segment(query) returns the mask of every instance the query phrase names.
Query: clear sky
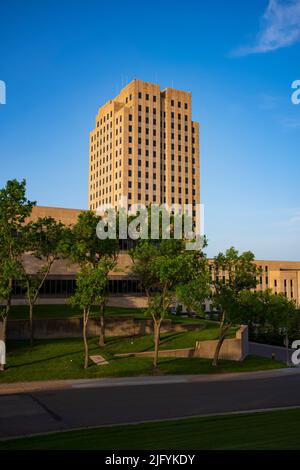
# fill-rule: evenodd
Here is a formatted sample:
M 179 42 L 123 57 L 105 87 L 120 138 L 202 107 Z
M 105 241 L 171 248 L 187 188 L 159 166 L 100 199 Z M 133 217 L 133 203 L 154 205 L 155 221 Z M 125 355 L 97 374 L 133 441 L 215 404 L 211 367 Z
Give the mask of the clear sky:
M 193 95 L 193 118 L 201 124 L 201 197 L 205 207 L 205 230 L 209 241 L 208 254 L 212 255 L 232 245 L 241 250 L 251 249 L 258 258 L 300 260 L 300 107 L 291 103 L 291 83 L 300 77 L 300 0 L 213 0 L 158 1 L 42 0 L 0 0 L 0 79 L 7 83 L 7 105 L 0 105 L 0 187 L 10 178 L 27 179 L 28 196 L 42 205 L 81 208 L 87 208 L 88 170 L 88 139 L 99 106 L 116 95 L 124 84 L 136 78 L 190 91 Z

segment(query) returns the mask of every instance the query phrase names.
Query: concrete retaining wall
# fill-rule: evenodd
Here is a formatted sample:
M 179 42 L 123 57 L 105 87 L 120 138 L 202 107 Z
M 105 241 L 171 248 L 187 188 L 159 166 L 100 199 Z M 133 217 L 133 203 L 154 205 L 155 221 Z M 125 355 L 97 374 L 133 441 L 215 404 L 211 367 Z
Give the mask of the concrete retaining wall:
M 37 339 L 51 339 L 76 338 L 82 336 L 82 318 L 70 318 L 66 319 L 34 319 L 34 337 Z M 135 319 L 131 317 L 120 317 L 114 316 L 106 318 L 106 336 L 133 336 L 153 333 L 152 319 Z M 16 340 L 29 339 L 30 335 L 29 328 L 29 320 L 9 320 L 8 325 L 7 338 Z M 199 328 L 199 325 L 186 324 L 188 325 L 172 324 L 171 319 L 165 319 L 162 324 L 162 332 L 195 330 Z M 98 336 L 100 332 L 99 325 L 99 319 L 91 318 L 88 324 L 88 337 Z M 1 331 L 1 321 L 0 323 L 0 333 Z
M 125 294 L 123 295 L 113 295 L 109 296 L 108 302 L 108 306 L 130 308 L 147 308 L 147 300 L 146 296 L 142 295 L 131 295 Z M 50 297 L 46 297 L 40 296 L 35 304 L 40 305 L 59 305 L 67 303 L 69 301 L 68 298 L 59 298 L 61 297 L 54 298 Z M 13 298 L 12 303 L 14 305 L 27 305 L 26 299 L 19 297 L 21 298 Z
M 175 357 L 182 358 L 195 357 L 195 348 L 184 348 L 180 349 L 164 350 L 159 350 L 159 357 Z M 145 352 L 141 352 L 125 353 L 117 354 L 114 356 L 121 357 L 153 357 L 154 353 L 154 351 L 143 351 Z
M 243 361 L 249 352 L 248 327 L 243 324 L 236 333 L 236 338 L 232 339 L 226 339 L 223 343 L 220 353 L 220 359 L 224 359 L 238 361 Z M 216 348 L 218 341 L 216 340 L 209 340 L 207 341 L 200 341 L 196 342 L 195 356 L 203 358 L 213 358 Z
M 223 359 L 237 361 L 243 361 L 248 354 L 249 349 L 248 336 L 248 326 L 241 326 L 239 330 L 236 333 L 236 338 L 232 339 L 226 339 L 223 344 L 220 353 L 220 359 Z M 159 350 L 159 357 L 181 357 L 179 358 L 195 357 L 213 359 L 217 343 L 216 339 L 207 341 L 198 341 L 195 348 L 187 348 L 167 350 Z M 153 357 L 154 351 L 145 351 L 147 352 L 127 353 L 117 354 L 118 357 L 128 357 L 132 356 L 139 357 Z

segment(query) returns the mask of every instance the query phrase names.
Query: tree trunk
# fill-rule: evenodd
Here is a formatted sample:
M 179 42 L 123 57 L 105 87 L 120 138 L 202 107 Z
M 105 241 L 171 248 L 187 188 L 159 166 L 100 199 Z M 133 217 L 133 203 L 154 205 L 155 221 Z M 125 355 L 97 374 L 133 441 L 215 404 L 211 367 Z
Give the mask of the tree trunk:
M 33 307 L 32 303 L 29 303 L 29 320 L 30 338 L 30 346 L 32 349 L 33 345 L 33 341 L 34 337 L 33 332 Z
M 161 320 L 154 320 L 154 348 L 153 367 L 157 369 L 158 363 L 159 346 L 160 340 L 160 334 Z
M 221 348 L 226 337 L 226 334 L 229 329 L 232 325 L 233 324 L 229 323 L 226 325 L 224 325 L 225 321 L 225 314 L 223 314 L 222 320 L 221 322 L 219 339 L 216 348 L 212 364 L 214 366 L 218 366 L 219 356 Z
M 7 321 L 7 316 L 3 316 L 5 317 L 2 317 L 2 323 L 0 331 L 0 338 L 4 343 L 6 348 L 6 339 Z M 0 365 L 0 372 L 5 370 L 5 364 Z
M 99 345 L 100 347 L 104 347 L 105 345 L 105 315 L 104 308 L 105 310 L 104 304 L 101 304 L 100 309 L 100 330 L 99 341 Z
M 87 330 L 88 318 L 88 314 L 86 310 L 84 310 L 83 321 L 83 333 L 84 347 L 85 353 L 84 364 L 84 368 L 86 369 L 88 368 L 89 358 L 89 350 L 87 338 Z
M 7 300 L 7 302 L 5 308 L 5 315 L 1 318 L 3 318 L 2 327 L 2 339 L 5 343 L 6 342 L 7 330 L 7 324 L 8 318 L 11 308 L 11 294 Z M 11 283 L 9 280 L 9 285 L 11 285 Z
M 7 323 L 7 317 L 6 314 L 3 318 L 2 316 L 2 321 L 1 334 L 0 339 L 4 341 L 2 342 L 6 342 Z
M 216 348 L 213 360 L 212 365 L 216 367 L 217 365 L 218 367 L 219 356 L 221 348 L 225 339 L 225 334 L 221 334 L 223 335 L 219 338 Z
M 0 338 L 4 343 L 6 346 L 6 340 L 7 322 L 7 315 L 3 317 L 2 318 L 2 325 L 0 324 L 1 327 L 0 332 Z M 0 371 L 4 371 L 5 369 L 5 364 L 1 365 L 0 363 Z

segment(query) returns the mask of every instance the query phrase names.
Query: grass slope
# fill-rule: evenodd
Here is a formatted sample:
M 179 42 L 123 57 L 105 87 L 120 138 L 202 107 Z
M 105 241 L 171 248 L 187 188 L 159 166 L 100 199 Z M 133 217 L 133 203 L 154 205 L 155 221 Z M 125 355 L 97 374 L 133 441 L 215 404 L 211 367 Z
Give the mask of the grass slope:
M 40 305 L 35 305 L 34 310 L 34 319 L 47 319 L 52 318 L 56 319 L 73 318 L 78 318 L 82 317 L 82 313 L 78 307 L 72 305 L 68 304 Z M 108 306 L 105 310 L 107 316 L 129 316 L 138 319 L 147 319 L 151 318 L 145 314 L 145 309 L 141 308 L 112 307 Z M 27 305 L 13 305 L 9 319 L 28 319 L 29 314 Z M 168 314 L 166 318 L 171 319 L 173 323 L 185 323 L 194 324 L 201 323 L 202 319 L 199 317 L 185 317 Z M 95 305 L 91 310 L 91 317 L 99 317 L 99 308 Z M 212 323 L 217 324 L 213 320 Z
M 0 443 L 0 450 L 13 450 L 17 449 L 26 450 L 32 449 L 99 450 L 137 450 L 198 449 L 217 450 L 234 449 L 255 450 L 300 449 L 300 409 L 266 412 L 225 416 L 199 418 L 134 425 L 119 426 L 67 432 L 56 434 L 19 439 Z
M 34 308 L 34 318 L 42 319 L 45 318 L 75 318 L 82 317 L 82 312 L 78 307 L 74 307 L 68 304 L 61 304 L 57 305 L 36 305 Z M 106 310 L 107 315 L 122 316 L 132 316 L 136 318 L 146 318 L 145 315 L 144 310 L 140 308 L 107 307 Z M 13 306 L 10 315 L 10 319 L 28 319 L 28 305 L 19 305 L 17 306 Z M 93 306 L 91 313 L 91 317 L 95 316 L 99 316 L 99 307 Z
M 96 338 L 90 339 L 90 354 L 101 354 L 108 359 L 109 364 L 105 366 L 98 366 L 92 363 L 87 370 L 83 370 L 83 345 L 81 339 L 50 340 L 36 341 L 31 352 L 27 341 L 8 342 L 8 368 L 4 373 L 0 373 L 0 384 L 21 381 L 68 379 L 126 376 L 151 375 L 153 371 L 151 358 L 117 358 L 112 355 L 117 351 L 123 351 L 130 346 L 135 350 L 152 347 L 149 336 L 130 339 L 110 338 L 105 348 L 99 349 Z M 282 363 L 263 358 L 248 357 L 243 363 L 231 361 L 221 361 L 217 370 L 211 366 L 211 360 L 194 358 L 161 358 L 159 366 L 162 374 L 200 374 L 204 373 L 252 371 L 285 367 Z M 163 347 L 168 348 L 175 342 L 178 346 L 180 337 L 181 344 L 190 341 L 190 334 L 195 332 L 178 333 L 179 337 L 169 337 L 165 335 L 164 339 L 170 340 L 163 343 Z

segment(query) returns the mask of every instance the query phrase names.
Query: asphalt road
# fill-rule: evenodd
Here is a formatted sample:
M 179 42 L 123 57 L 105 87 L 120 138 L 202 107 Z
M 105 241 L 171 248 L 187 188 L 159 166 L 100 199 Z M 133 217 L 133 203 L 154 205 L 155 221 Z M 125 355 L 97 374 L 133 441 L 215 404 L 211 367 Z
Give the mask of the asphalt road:
M 97 426 L 111 424 L 129 423 L 149 420 L 196 416 L 211 414 L 292 406 L 300 406 L 300 374 L 283 373 L 279 376 L 262 377 L 260 376 L 248 378 L 244 376 L 233 378 L 229 376 L 220 380 L 201 380 L 196 377 L 171 379 L 169 383 L 163 380 L 152 383 L 148 380 L 144 383 L 125 381 L 116 385 L 113 381 L 84 383 L 67 389 L 3 395 L 0 398 L 0 438 L 76 428 L 87 426 Z

